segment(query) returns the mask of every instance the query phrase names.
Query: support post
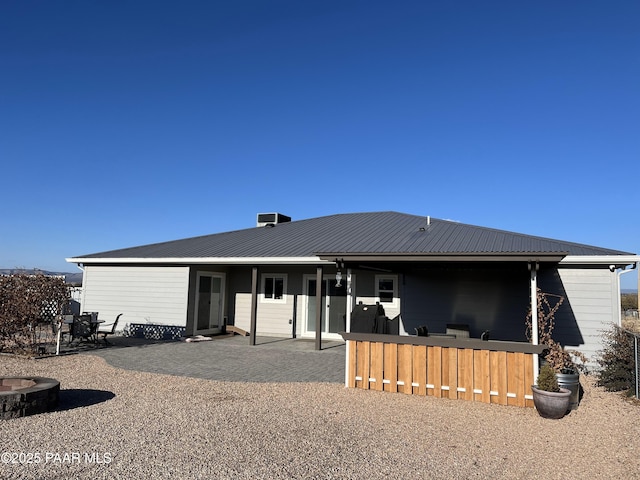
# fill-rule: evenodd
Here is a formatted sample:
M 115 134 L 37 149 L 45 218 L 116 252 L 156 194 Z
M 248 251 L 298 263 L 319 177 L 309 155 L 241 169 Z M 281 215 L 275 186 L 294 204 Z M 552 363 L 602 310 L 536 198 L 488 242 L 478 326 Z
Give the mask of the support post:
M 257 314 L 258 280 L 258 267 L 254 266 L 252 269 L 251 306 L 250 331 L 250 345 L 256 345 L 256 336 Z
M 351 312 L 353 308 L 352 283 L 352 272 L 350 268 L 348 268 L 346 277 L 347 279 L 347 300 L 346 302 L 347 306 L 345 328 L 345 332 L 350 332 Z M 350 354 L 351 342 L 346 342 L 345 370 L 345 387 L 348 388 L 349 386 L 349 379 L 351 374 L 349 370 L 349 362 Z
M 539 267 L 537 262 L 530 262 L 529 267 L 531 275 L 530 280 L 531 295 L 532 329 L 532 345 L 539 345 L 538 316 L 537 293 L 537 272 Z M 537 382 L 537 378 L 539 373 L 539 361 L 538 354 L 533 354 L 533 363 L 534 361 L 533 370 L 534 382 Z
M 323 267 L 318 265 L 316 275 L 316 312 L 315 325 L 316 329 L 315 334 L 315 350 L 322 350 L 322 341 L 321 337 L 322 331 L 322 293 L 323 271 Z

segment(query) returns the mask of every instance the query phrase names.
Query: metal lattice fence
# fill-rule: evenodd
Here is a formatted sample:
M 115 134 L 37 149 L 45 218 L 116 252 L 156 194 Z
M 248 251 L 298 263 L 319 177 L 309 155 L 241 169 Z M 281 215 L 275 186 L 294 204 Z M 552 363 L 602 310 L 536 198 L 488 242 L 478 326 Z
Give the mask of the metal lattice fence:
M 129 337 L 159 340 L 177 340 L 186 335 L 186 327 L 180 326 L 161 325 L 155 324 L 141 324 L 133 323 L 126 326 L 123 332 L 123 336 Z
M 633 391 L 636 398 L 640 399 L 640 352 L 639 346 L 640 342 L 640 333 L 634 332 L 625 329 L 621 330 L 628 336 L 632 339 L 633 345 L 633 356 L 634 360 L 633 365 L 633 377 L 634 389 Z

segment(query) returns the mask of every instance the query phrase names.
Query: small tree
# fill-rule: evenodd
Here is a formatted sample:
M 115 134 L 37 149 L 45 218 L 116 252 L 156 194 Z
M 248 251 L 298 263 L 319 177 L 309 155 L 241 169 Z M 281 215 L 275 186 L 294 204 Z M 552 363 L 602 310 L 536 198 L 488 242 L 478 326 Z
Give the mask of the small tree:
M 0 276 L 0 350 L 19 352 L 32 351 L 34 346 L 38 342 L 36 326 L 41 323 L 51 323 L 56 315 L 65 313 L 70 303 L 70 291 L 63 278 L 41 275 L 16 274 L 12 275 Z
M 537 296 L 538 340 L 540 345 L 544 345 L 548 348 L 545 357 L 546 361 L 556 373 L 572 373 L 578 370 L 584 369 L 584 363 L 587 359 L 581 352 L 574 350 L 565 350 L 562 345 L 555 341 L 552 337 L 555 326 L 555 315 L 565 300 L 564 296 L 547 293 L 546 294 L 538 287 Z M 532 341 L 533 333 L 532 312 L 530 307 L 525 321 L 526 329 L 526 336 L 529 341 Z M 573 357 L 580 360 L 581 364 L 577 364 L 573 361 Z
M 596 360 L 601 368 L 598 375 L 598 385 L 603 387 L 609 391 L 619 391 L 630 390 L 635 384 L 635 355 L 633 338 L 617 325 L 613 324 L 610 330 L 603 332 L 603 349 L 599 351 Z
M 552 392 L 559 392 L 560 390 L 555 372 L 549 365 L 544 365 L 540 370 L 537 380 L 537 387 L 541 390 Z

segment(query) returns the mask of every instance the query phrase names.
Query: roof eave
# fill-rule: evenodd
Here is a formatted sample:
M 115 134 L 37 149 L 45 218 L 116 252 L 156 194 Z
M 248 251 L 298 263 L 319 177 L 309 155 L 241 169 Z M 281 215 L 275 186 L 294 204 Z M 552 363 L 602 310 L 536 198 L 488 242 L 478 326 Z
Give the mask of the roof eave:
M 389 262 L 511 262 L 515 261 L 534 262 L 559 262 L 568 254 L 564 252 L 528 252 L 506 253 L 438 253 L 429 254 L 421 253 L 356 253 L 334 252 L 323 252 L 318 254 L 319 259 L 332 260 L 339 259 L 346 262 L 361 262 L 366 261 Z
M 640 256 L 636 255 L 583 255 L 585 256 L 577 255 L 568 255 L 559 263 L 562 265 L 575 265 L 579 264 L 602 265 L 624 266 L 640 262 Z
M 86 265 L 95 264 L 174 264 L 178 265 L 193 264 L 232 264 L 237 265 L 241 264 L 248 265 L 271 264 L 290 265 L 334 263 L 331 261 L 327 261 L 318 257 L 181 257 L 149 258 L 132 257 L 112 258 L 104 257 L 100 258 L 94 257 L 74 257 L 65 259 L 67 262 Z

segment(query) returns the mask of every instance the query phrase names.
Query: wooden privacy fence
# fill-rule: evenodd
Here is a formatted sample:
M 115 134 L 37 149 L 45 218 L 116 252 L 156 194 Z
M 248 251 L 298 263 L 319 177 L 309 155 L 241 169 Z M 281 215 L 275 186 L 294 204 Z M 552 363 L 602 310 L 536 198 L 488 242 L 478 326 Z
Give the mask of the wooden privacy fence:
M 531 387 L 534 382 L 534 355 L 542 352 L 543 347 L 519 342 L 484 341 L 476 339 L 459 339 L 439 337 L 421 337 L 350 333 L 344 333 L 343 337 L 348 343 L 348 358 L 346 368 L 346 383 L 348 387 L 420 395 L 529 407 L 533 406 Z

